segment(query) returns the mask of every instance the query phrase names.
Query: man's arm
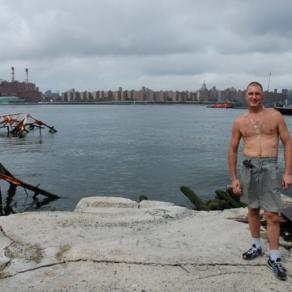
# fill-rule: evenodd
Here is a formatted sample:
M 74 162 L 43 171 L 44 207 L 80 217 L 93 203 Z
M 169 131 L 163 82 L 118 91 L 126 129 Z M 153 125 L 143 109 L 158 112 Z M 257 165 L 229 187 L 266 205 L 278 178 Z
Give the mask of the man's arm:
M 228 153 L 228 161 L 230 176 L 231 176 L 232 186 L 233 191 L 236 195 L 241 193 L 241 189 L 240 182 L 237 176 L 237 161 L 238 147 L 240 142 L 241 136 L 239 124 L 239 120 L 236 120 L 233 125 L 232 130 L 231 140 L 230 141 Z
M 292 183 L 292 147 L 291 140 L 287 126 L 281 114 L 277 113 L 278 126 L 279 134 L 281 140 L 284 146 L 284 155 L 285 165 L 284 174 L 282 180 L 282 185 L 284 189 L 287 189 Z

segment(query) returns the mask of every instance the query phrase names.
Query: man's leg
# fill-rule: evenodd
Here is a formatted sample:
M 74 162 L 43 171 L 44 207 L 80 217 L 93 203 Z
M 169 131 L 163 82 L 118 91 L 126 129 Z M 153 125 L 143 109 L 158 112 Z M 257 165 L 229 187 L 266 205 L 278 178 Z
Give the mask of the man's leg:
M 267 234 L 269 241 L 269 246 L 270 250 L 278 250 L 279 245 L 280 229 L 280 222 L 278 213 L 270 212 L 265 211 L 265 216 L 267 223 Z
M 265 211 L 265 217 L 267 221 L 267 233 L 269 241 L 269 243 L 270 255 L 267 263 L 268 265 L 273 271 L 277 278 L 281 280 L 285 280 L 287 279 L 286 270 L 282 265 L 280 256 L 278 248 L 279 248 L 280 226 L 280 222 L 278 213 L 270 212 Z
M 263 254 L 262 251 L 260 240 L 260 209 L 256 208 L 248 208 L 248 219 L 250 230 L 251 236 L 253 241 L 252 246 L 249 250 L 242 254 L 243 259 L 247 260 L 251 260 Z
M 250 231 L 252 238 L 260 238 L 260 218 L 259 213 L 260 215 L 260 209 L 248 208 L 248 219 L 250 230 Z

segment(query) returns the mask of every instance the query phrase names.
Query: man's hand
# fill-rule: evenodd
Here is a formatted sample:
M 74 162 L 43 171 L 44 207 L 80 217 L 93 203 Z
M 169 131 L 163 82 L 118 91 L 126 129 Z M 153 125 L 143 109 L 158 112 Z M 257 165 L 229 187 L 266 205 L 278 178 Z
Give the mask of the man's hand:
M 233 179 L 232 182 L 232 189 L 234 194 L 239 195 L 241 194 L 241 188 L 239 179 Z
M 288 189 L 289 187 L 292 183 L 292 175 L 284 174 L 282 180 L 282 186 L 284 189 Z

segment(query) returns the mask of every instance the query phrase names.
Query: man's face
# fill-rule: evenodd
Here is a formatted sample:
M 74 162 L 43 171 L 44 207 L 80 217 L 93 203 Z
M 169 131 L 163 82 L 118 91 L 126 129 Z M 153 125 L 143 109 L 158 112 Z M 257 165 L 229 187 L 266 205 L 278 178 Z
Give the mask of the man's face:
M 256 85 L 251 85 L 247 88 L 246 97 L 247 103 L 249 107 L 254 108 L 261 107 L 262 105 L 263 97 L 263 93 L 260 87 Z

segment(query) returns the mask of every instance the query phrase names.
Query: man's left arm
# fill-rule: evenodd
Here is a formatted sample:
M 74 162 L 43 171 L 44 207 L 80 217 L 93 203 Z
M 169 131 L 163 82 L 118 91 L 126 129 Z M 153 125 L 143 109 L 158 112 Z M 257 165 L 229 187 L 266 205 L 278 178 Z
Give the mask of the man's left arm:
M 291 140 L 287 126 L 283 117 L 279 112 L 278 115 L 278 126 L 280 138 L 284 146 L 284 155 L 285 165 L 284 174 L 282 180 L 282 185 L 284 189 L 287 189 L 292 183 L 292 147 Z

